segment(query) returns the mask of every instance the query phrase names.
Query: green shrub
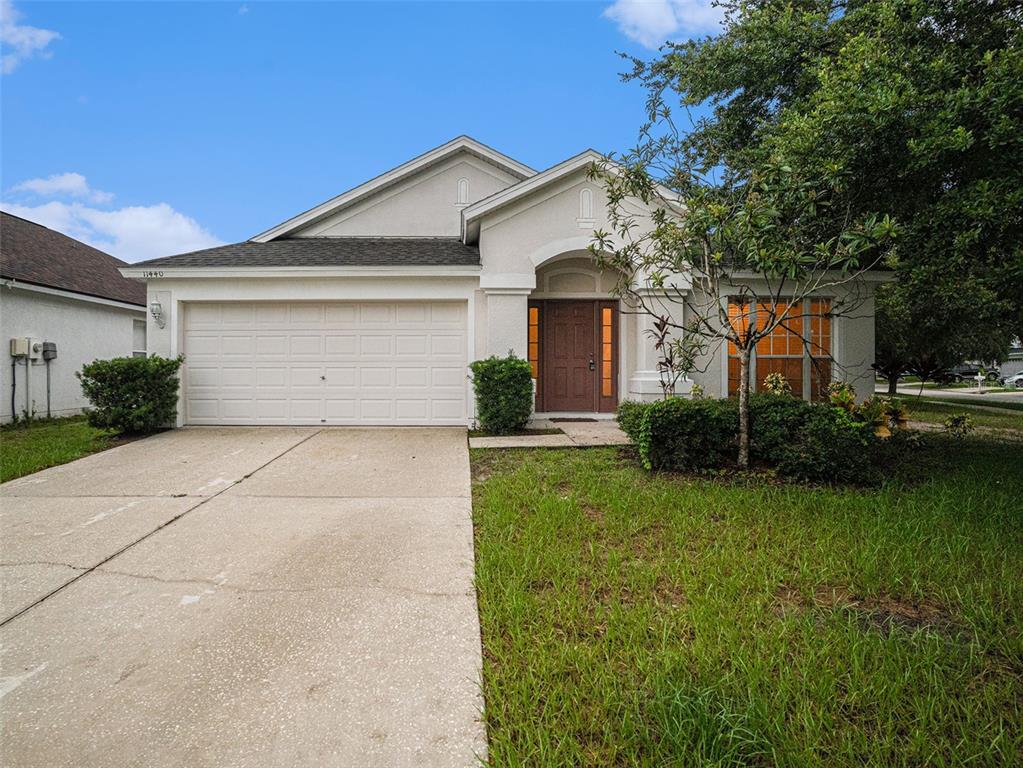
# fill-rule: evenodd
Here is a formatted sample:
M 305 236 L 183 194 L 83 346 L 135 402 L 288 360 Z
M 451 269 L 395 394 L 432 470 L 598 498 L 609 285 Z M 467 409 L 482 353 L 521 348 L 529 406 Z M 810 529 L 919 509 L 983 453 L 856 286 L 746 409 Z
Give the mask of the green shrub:
M 638 447 L 643 466 L 649 469 L 679 470 L 684 469 L 699 469 L 720 466 L 734 445 L 738 429 L 738 412 L 736 402 L 729 400 L 672 398 L 650 404 L 643 416 Z
M 975 427 L 972 417 L 968 414 L 965 413 L 961 414 L 953 414 L 943 420 L 943 426 L 947 434 L 955 438 L 960 439 L 965 437 L 974 431 Z
M 813 409 L 810 403 L 790 395 L 755 393 L 750 396 L 749 406 L 751 455 L 754 459 L 777 465 L 783 455 L 794 442 L 799 431 L 805 423 Z
M 534 399 L 531 367 L 527 361 L 510 354 L 504 358 L 493 357 L 473 362 L 470 366 L 473 376 L 473 381 L 479 425 L 482 430 L 494 434 L 506 434 L 523 428 L 532 412 Z
M 87 413 L 88 423 L 94 427 L 130 434 L 145 434 L 170 425 L 175 421 L 178 395 L 178 372 L 183 358 L 168 359 L 157 356 L 98 360 L 84 366 L 76 375 L 81 382 L 83 393 L 93 406 Z
M 643 419 L 646 412 L 653 403 L 625 400 L 619 404 L 617 411 L 617 420 L 620 427 L 634 444 L 638 444 Z
M 795 440 L 779 457 L 777 469 L 782 476 L 804 481 L 864 484 L 872 478 L 874 450 L 877 441 L 872 425 L 857 420 L 844 409 L 826 404 L 813 404 L 804 423 L 796 433 Z

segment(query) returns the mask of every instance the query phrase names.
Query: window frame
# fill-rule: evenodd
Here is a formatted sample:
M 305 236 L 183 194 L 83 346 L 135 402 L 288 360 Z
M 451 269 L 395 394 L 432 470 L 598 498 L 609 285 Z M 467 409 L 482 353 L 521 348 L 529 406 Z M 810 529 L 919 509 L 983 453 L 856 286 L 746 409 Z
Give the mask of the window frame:
M 826 386 L 834 377 L 836 339 L 835 318 L 830 315 L 834 297 L 826 296 L 802 298 L 803 306 L 799 319 L 801 324 L 808 323 L 812 324 L 808 333 L 801 327 L 798 334 L 808 337 L 810 343 L 805 343 L 797 337 L 800 350 L 801 371 L 799 396 L 803 399 L 812 401 L 826 399 Z M 774 335 L 758 342 L 751 356 L 750 363 L 751 392 L 757 392 L 759 380 L 758 359 L 762 357 L 766 360 L 794 360 L 798 357 L 793 354 L 764 353 L 759 348 L 763 344 L 774 339 Z M 731 375 L 732 360 L 738 360 L 738 355 L 733 352 L 734 344 L 726 340 L 723 345 L 725 349 L 723 379 L 727 396 L 733 396 L 737 390 L 737 384 L 733 390 L 733 380 L 738 378 Z M 816 341 L 817 337 L 812 327 L 814 322 L 825 322 L 827 326 L 827 338 L 826 355 L 813 354 L 815 350 L 824 350 Z M 820 379 L 815 374 L 816 361 L 828 361 L 824 377 L 826 382 L 815 397 L 813 382 Z M 748 316 L 750 322 L 757 323 L 757 314 L 768 302 L 746 301 L 753 306 Z M 731 306 L 740 306 L 740 297 L 730 295 L 727 299 L 727 315 L 733 317 Z M 824 305 L 825 311 L 818 315 L 812 314 L 818 305 Z M 790 305 L 792 300 L 781 296 L 778 302 Z M 787 336 L 786 347 L 792 343 L 792 336 Z M 825 339 L 822 333 L 820 339 Z

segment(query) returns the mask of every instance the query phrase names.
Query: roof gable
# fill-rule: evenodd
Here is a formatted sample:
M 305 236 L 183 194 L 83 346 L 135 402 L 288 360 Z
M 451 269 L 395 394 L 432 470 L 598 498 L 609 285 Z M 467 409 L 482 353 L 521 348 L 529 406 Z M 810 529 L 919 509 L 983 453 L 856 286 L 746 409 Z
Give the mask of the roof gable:
M 80 294 L 143 306 L 146 305 L 146 287 L 143 283 L 123 277 L 117 269 L 128 264 L 102 251 L 41 225 L 4 212 L 0 212 L 0 277 Z
M 325 218 L 336 215 L 344 209 L 383 191 L 418 174 L 423 173 L 435 165 L 461 153 L 468 153 L 505 172 L 515 179 L 525 179 L 535 174 L 534 170 L 467 136 L 461 136 L 383 174 L 251 238 L 255 242 L 268 242 L 275 239 L 289 236 Z
M 462 236 L 466 243 L 478 240 L 480 220 L 486 215 L 526 197 L 593 164 L 607 160 L 604 156 L 592 149 L 587 149 L 579 154 L 477 202 L 465 208 L 462 212 Z

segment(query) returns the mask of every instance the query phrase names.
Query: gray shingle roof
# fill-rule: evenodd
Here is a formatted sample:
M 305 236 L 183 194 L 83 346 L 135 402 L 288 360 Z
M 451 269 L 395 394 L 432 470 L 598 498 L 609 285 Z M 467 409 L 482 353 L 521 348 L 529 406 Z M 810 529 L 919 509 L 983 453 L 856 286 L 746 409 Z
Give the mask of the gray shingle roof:
M 418 238 L 316 237 L 312 238 L 285 238 L 264 243 L 249 241 L 135 263 L 132 267 L 260 267 L 407 266 L 476 266 L 480 264 L 478 248 L 465 245 L 457 238 Z
M 124 278 L 117 269 L 128 264 L 100 250 L 36 223 L 2 211 L 0 215 L 0 276 L 14 280 L 137 305 L 144 307 L 146 303 L 146 285 L 140 281 Z

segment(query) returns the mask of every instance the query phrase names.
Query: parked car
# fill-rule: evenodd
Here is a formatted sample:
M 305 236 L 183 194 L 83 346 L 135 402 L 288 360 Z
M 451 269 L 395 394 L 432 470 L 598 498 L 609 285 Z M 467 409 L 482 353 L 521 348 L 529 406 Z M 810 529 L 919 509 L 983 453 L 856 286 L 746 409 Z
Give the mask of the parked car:
M 998 369 L 990 370 L 974 363 L 964 363 L 959 365 L 955 366 L 936 377 L 936 379 L 939 383 L 950 382 L 962 382 L 966 381 L 975 382 L 978 374 L 983 371 L 987 382 L 996 383 L 999 379 Z
M 1023 371 L 1018 373 L 1004 378 L 1001 383 L 1007 387 L 1023 388 Z

